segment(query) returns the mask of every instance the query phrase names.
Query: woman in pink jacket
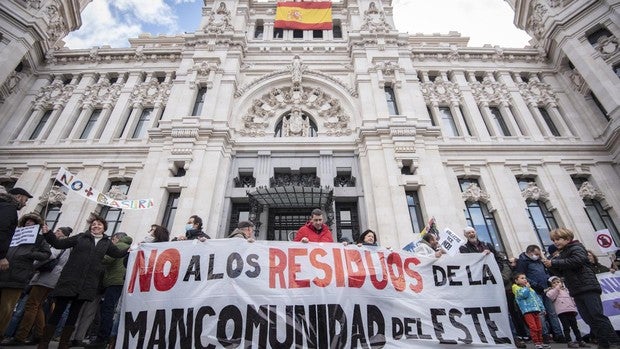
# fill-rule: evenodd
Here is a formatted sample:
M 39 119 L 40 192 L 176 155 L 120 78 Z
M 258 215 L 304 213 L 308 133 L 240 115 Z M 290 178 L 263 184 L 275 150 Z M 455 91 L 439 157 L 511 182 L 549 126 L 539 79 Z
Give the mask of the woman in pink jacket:
M 576 318 L 577 314 L 577 306 L 560 278 L 556 276 L 553 276 L 548 279 L 552 287 L 546 289 L 546 294 L 553 302 L 555 310 L 558 315 L 564 332 L 564 337 L 569 341 L 568 346 L 570 348 L 577 348 L 581 347 L 585 348 L 589 347 L 582 339 L 578 326 Z M 570 342 L 570 331 L 571 327 L 575 336 L 575 342 Z

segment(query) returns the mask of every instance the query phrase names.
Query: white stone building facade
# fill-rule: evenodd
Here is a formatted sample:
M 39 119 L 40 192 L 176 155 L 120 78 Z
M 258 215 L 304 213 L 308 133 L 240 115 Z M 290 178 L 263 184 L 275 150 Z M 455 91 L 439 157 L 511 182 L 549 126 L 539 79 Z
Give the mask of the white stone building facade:
M 89 1 L 32 0 L 0 2 L 0 112 L 0 185 L 24 187 L 36 196 L 24 210 L 46 213 L 49 224 L 83 229 L 91 211 L 105 215 L 114 231 L 124 231 L 141 240 L 153 223 L 166 225 L 177 236 L 192 213 L 202 217 L 210 237 L 224 238 L 239 220 L 251 219 L 258 225 L 258 239 L 283 240 L 317 205 L 325 208 L 335 235 L 351 240 L 368 227 L 377 231 L 382 246 L 405 246 L 432 216 L 440 228 L 460 229 L 474 224 L 483 239 L 514 256 L 530 244 L 548 244 L 548 230 L 558 226 L 571 227 L 590 248 L 596 247 L 593 231 L 608 227 L 620 244 L 620 75 L 620 0 L 564 0 L 508 1 L 515 10 L 515 24 L 532 34 L 532 47 L 518 49 L 498 47 L 467 47 L 467 39 L 454 32 L 447 35 L 411 35 L 398 32 L 393 23 L 391 1 L 350 0 L 333 3 L 334 30 L 317 31 L 274 30 L 275 2 L 205 0 L 201 25 L 195 32 L 171 36 L 141 36 L 130 40 L 129 48 L 96 47 L 89 50 L 63 49 L 61 38 L 80 24 L 80 13 Z M 59 167 L 64 167 L 95 187 L 116 197 L 153 198 L 157 207 L 141 211 L 116 211 L 52 187 Z

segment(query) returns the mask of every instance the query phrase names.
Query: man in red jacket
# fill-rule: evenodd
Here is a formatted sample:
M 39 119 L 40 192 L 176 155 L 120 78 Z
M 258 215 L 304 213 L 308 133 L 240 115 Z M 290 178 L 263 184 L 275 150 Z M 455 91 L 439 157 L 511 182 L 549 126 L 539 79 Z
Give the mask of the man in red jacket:
M 301 241 L 302 243 L 313 242 L 334 242 L 331 231 L 327 225 L 323 223 L 324 219 L 323 217 L 324 215 L 322 209 L 314 209 L 311 214 L 310 220 L 306 224 L 300 228 L 295 236 L 294 241 Z

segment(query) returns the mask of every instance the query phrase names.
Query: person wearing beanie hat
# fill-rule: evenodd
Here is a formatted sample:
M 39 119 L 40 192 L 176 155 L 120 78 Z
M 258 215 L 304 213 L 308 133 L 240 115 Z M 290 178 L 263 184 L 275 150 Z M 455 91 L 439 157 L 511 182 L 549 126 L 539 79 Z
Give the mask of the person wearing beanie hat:
M 559 319 L 562 325 L 564 338 L 568 341 L 568 348 L 585 348 L 589 347 L 582 339 L 578 326 L 576 318 L 577 314 L 577 308 L 573 299 L 564 285 L 560 277 L 556 276 L 552 276 L 547 279 L 551 286 L 545 290 L 546 296 L 551 299 Z M 575 336 L 575 341 L 571 342 L 570 330 L 572 329 Z
M 18 223 L 18 217 L 17 212 L 23 208 L 27 204 L 28 199 L 33 197 L 27 191 L 21 188 L 13 188 L 6 192 L 1 192 L 0 195 L 0 271 L 9 269 L 9 262 L 6 256 Z M 5 299 L 0 293 L 0 304 L 8 304 L 9 299 Z
M 53 269 L 49 271 L 38 271 L 33 277 L 30 282 L 31 289 L 24 308 L 24 314 L 13 339 L 0 343 L 1 344 L 11 346 L 34 344 L 37 340 L 43 336 L 43 331 L 45 324 L 45 315 L 43 309 L 43 305 L 49 294 L 55 287 L 63 269 L 70 255 L 71 249 L 65 250 L 51 248 L 51 257 L 47 260 L 58 260 Z M 66 238 L 72 233 L 73 229 L 69 227 L 59 227 L 54 232 L 55 237 L 60 240 Z M 34 342 L 28 342 L 28 337 L 32 329 Z M 48 261 L 43 261 L 42 264 Z

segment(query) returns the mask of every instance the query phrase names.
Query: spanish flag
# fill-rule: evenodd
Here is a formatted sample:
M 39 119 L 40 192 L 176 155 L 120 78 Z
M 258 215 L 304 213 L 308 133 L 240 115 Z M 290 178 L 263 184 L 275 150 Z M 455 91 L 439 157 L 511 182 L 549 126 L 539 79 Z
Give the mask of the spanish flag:
M 277 2 L 276 16 L 274 24 L 274 28 L 289 29 L 314 30 L 332 30 L 332 7 L 331 2 Z

